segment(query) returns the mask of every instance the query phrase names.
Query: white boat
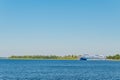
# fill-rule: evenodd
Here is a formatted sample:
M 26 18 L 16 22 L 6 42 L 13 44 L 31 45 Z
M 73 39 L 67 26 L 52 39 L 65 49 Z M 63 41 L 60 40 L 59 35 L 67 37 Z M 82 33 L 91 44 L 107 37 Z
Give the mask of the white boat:
M 79 60 L 105 60 L 107 58 L 102 55 L 92 55 L 94 56 L 87 54 L 82 55 L 80 58 L 79 56 Z

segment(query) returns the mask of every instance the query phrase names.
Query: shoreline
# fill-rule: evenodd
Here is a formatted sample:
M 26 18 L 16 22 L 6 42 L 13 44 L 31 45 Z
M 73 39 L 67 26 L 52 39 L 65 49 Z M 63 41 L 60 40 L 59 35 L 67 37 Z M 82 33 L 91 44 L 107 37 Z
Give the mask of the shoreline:
M 42 60 L 40 61 L 45 60 L 58 60 L 65 61 L 63 60 L 70 61 L 80 61 L 82 60 L 74 59 L 24 59 L 26 58 L 21 59 L 17 59 L 5 58 L 3 59 L 2 57 L 0 60 Z M 120 60 L 108 59 L 104 59 L 106 60 L 86 60 L 89 61 L 120 61 Z
M 10 58 L 6 58 L 4 59 L 0 59 L 1 60 L 79 60 L 77 59 L 24 59 L 26 58 L 20 59 L 14 59 L 16 58 L 12 59 Z

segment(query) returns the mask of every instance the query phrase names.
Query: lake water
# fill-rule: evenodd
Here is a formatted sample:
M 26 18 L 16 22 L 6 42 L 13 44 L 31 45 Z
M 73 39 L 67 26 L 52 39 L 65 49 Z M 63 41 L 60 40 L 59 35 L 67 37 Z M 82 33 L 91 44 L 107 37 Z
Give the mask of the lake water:
M 120 80 L 120 62 L 118 61 L 68 61 L 50 60 L 0 60 L 0 80 Z

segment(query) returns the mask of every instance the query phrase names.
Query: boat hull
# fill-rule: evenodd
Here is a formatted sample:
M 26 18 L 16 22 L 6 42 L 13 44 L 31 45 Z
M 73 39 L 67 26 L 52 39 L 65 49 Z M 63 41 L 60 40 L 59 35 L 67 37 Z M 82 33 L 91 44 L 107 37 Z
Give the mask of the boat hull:
M 85 60 L 86 62 L 87 58 L 80 58 L 80 60 Z

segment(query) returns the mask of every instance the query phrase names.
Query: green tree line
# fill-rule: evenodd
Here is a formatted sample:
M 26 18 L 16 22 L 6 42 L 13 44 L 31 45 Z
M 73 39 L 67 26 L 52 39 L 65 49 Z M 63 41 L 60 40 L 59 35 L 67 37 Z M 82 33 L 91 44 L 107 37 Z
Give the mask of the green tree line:
M 120 54 L 117 54 L 112 56 L 108 56 L 105 58 L 109 59 L 118 60 L 120 60 Z
M 78 56 L 74 55 L 60 56 L 52 55 L 48 56 L 38 55 L 31 56 L 27 55 L 25 56 L 12 56 L 8 58 L 11 59 L 45 59 L 58 60 L 77 60 L 78 58 Z

